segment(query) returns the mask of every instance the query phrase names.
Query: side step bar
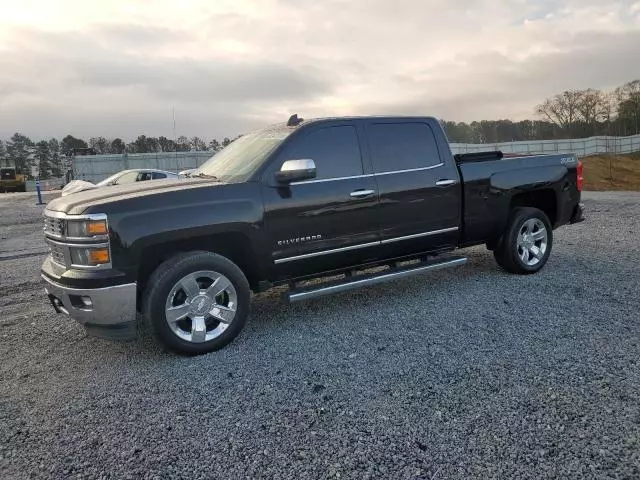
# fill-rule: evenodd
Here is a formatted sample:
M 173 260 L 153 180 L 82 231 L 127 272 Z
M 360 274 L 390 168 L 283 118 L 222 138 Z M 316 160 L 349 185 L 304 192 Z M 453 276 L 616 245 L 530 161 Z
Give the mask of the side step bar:
M 345 291 L 365 286 L 372 285 L 405 277 L 429 271 L 439 270 L 458 266 L 467 263 L 467 257 L 451 257 L 445 260 L 431 261 L 423 261 L 419 263 L 405 267 L 393 268 L 380 272 L 356 276 L 347 275 L 345 279 L 297 289 L 292 289 L 284 294 L 284 300 L 289 303 L 314 298 L 321 296 Z

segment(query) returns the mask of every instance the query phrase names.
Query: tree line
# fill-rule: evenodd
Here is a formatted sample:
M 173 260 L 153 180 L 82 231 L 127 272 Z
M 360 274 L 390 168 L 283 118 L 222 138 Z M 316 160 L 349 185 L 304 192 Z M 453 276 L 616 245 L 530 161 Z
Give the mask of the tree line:
M 33 167 L 37 167 L 38 176 L 42 179 L 61 177 L 71 166 L 71 158 L 75 155 L 84 155 L 170 152 L 205 151 L 216 152 L 227 146 L 235 139 L 224 138 L 220 141 L 214 139 L 207 143 L 203 140 L 196 136 L 189 138 L 181 136 L 174 141 L 163 136 L 157 137 L 138 136 L 133 142 L 125 143 L 121 138 L 109 139 L 102 137 L 91 137 L 88 142 L 83 139 L 68 135 L 59 141 L 54 138 L 34 142 L 28 137 L 20 133 L 15 133 L 9 140 L 5 141 L 0 140 L 0 166 L 10 166 L 30 175 Z
M 593 89 L 577 90 L 568 90 L 548 98 L 534 109 L 538 120 L 525 120 L 516 122 L 509 120 L 485 120 L 468 123 L 440 120 L 450 141 L 458 143 L 491 143 L 533 140 L 549 140 L 571 138 L 583 138 L 598 135 L 626 136 L 640 133 L 640 80 L 633 80 L 611 91 Z M 202 151 L 216 152 L 230 144 L 234 139 L 225 138 L 221 141 L 214 139 L 208 142 L 198 137 L 179 136 L 175 141 L 164 136 L 156 137 L 138 136 L 134 141 L 127 143 L 120 138 L 91 137 L 88 141 L 68 135 L 59 141 L 53 137 L 35 142 L 20 133 L 15 133 L 8 141 L 0 141 L 0 165 L 14 166 L 19 170 L 29 173 L 32 166 L 36 166 L 41 179 L 63 175 L 70 165 L 69 158 L 76 154 L 109 154 Z
M 593 89 L 577 90 L 568 90 L 548 98 L 534 109 L 539 119 L 514 122 L 510 120 L 478 121 L 469 123 L 446 121 L 442 121 L 449 140 L 458 143 L 491 143 L 533 140 L 548 140 L 591 137 L 598 135 L 623 136 L 640 134 L 640 80 L 633 80 L 611 91 L 605 91 Z

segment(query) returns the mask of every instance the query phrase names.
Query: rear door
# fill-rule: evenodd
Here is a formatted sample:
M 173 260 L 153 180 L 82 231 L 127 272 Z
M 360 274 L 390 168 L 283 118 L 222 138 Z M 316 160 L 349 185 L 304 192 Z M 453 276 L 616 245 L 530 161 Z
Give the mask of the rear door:
M 356 125 L 351 121 L 326 124 L 310 125 L 293 138 L 276 157 L 263 179 L 263 193 L 266 227 L 274 264 L 278 277 L 291 277 L 348 266 L 362 262 L 376 253 L 378 235 L 377 212 L 378 202 L 375 180 L 369 169 L 364 165 Z M 316 178 L 283 186 L 273 185 L 273 173 L 279 169 L 285 160 L 311 159 L 315 162 L 317 171 Z
M 457 169 L 452 160 L 444 161 L 448 152 L 440 152 L 433 130 L 427 121 L 415 120 L 382 120 L 371 119 L 366 122 L 366 133 L 372 167 L 376 178 L 380 202 L 379 210 L 380 236 L 385 255 L 402 255 L 417 252 L 450 248 L 456 246 L 459 235 L 461 202 L 461 187 Z

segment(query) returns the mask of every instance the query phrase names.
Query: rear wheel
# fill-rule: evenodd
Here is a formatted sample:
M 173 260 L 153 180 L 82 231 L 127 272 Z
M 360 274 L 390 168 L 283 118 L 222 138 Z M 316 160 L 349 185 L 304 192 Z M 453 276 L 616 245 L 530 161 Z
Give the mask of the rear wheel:
M 220 349 L 230 343 L 241 331 L 248 315 L 250 303 L 250 289 L 246 278 L 240 268 L 225 257 L 209 252 L 193 252 L 186 254 L 181 254 L 168 260 L 158 267 L 149 279 L 144 293 L 143 312 L 145 320 L 150 326 L 157 340 L 168 349 L 177 353 L 188 354 L 201 354 Z
M 539 209 L 527 207 L 513 210 L 507 226 L 503 235 L 494 251 L 494 256 L 497 262 L 502 268 L 511 273 L 524 274 L 530 274 L 538 272 L 546 263 L 551 252 L 553 239 L 552 227 L 545 213 Z

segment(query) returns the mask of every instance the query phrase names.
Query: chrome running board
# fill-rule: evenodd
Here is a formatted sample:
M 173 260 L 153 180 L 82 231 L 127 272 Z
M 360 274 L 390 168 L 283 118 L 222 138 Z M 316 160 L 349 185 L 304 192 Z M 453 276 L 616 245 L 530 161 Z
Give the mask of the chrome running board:
M 430 261 L 422 261 L 418 263 L 403 267 L 393 267 L 387 270 L 370 274 L 356 275 L 347 274 L 344 279 L 336 281 L 328 282 L 300 288 L 293 288 L 284 294 L 285 301 L 289 303 L 341 292 L 365 286 L 373 285 L 429 271 L 434 271 L 459 266 L 467 263 L 467 257 L 450 257 L 444 260 Z

